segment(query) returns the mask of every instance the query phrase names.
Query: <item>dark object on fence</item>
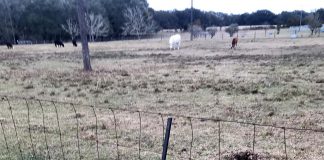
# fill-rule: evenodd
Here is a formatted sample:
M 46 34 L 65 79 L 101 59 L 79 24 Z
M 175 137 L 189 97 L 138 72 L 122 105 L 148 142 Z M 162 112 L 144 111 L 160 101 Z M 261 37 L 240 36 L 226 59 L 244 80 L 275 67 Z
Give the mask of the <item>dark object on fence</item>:
M 169 140 L 171 129 L 172 122 L 172 118 L 168 118 L 167 122 L 167 126 L 165 136 L 163 145 L 162 160 L 166 160 L 168 146 L 169 144 Z
M 60 40 L 56 40 L 54 41 L 55 47 L 64 47 L 64 45 L 62 41 Z
M 229 156 L 225 157 L 225 160 L 258 160 L 258 155 L 250 151 L 246 151 L 244 152 L 234 153 Z
M 6 42 L 6 45 L 8 49 L 13 49 L 13 45 L 9 42 Z
M 77 47 L 77 43 L 76 40 L 72 40 L 72 43 L 74 47 Z

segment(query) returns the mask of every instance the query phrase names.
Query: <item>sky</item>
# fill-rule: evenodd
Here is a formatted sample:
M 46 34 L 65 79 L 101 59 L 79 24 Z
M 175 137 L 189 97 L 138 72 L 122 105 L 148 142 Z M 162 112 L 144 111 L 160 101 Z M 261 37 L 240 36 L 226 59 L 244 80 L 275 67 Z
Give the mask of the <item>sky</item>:
M 211 11 L 236 14 L 241 14 L 246 12 L 250 13 L 259 10 L 263 9 L 267 9 L 277 14 L 283 11 L 287 11 L 302 10 L 309 12 L 316 10 L 314 9 L 324 8 L 324 0 L 193 0 L 194 8 L 206 11 Z M 148 0 L 149 6 L 155 10 L 175 10 L 173 9 L 181 10 L 191 7 L 191 0 Z

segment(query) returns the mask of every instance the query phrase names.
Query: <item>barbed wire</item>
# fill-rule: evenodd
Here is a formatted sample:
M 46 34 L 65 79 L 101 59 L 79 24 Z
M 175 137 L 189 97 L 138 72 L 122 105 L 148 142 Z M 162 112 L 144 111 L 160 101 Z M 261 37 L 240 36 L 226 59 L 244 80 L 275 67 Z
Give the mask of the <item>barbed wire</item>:
M 319 132 L 324 133 L 324 129 L 323 128 L 319 129 L 305 128 L 289 127 L 285 126 L 280 126 L 269 124 L 262 124 L 253 122 L 249 122 L 236 120 L 229 120 L 217 118 L 205 117 L 197 117 L 193 116 L 185 115 L 170 113 L 157 112 L 149 111 L 137 110 L 120 108 L 116 108 L 103 105 L 98 104 L 100 105 L 96 105 L 97 108 L 102 107 L 107 108 L 114 111 L 125 111 L 127 112 L 138 113 L 138 112 L 147 114 L 156 115 L 160 115 L 174 117 L 182 118 L 193 119 L 204 121 L 210 121 L 217 122 L 219 121 L 229 123 L 234 123 L 246 125 L 265 127 L 270 127 L 280 129 L 292 130 L 299 131 L 306 131 Z M 5 97 L 9 97 L 17 99 L 27 99 L 37 101 L 50 102 L 54 102 L 60 104 L 64 104 L 68 105 L 73 104 L 78 106 L 89 107 L 94 107 L 93 105 L 87 104 L 78 103 L 70 102 L 59 101 L 43 99 L 35 98 L 32 97 L 30 98 L 15 96 L 1 96 L 0 94 L 0 97 L 4 98 Z
M 80 143 L 80 135 L 79 131 L 80 127 L 80 116 L 76 110 L 76 106 L 83 106 L 91 109 L 95 118 L 95 136 L 94 138 L 96 142 L 96 158 L 100 159 L 100 152 L 98 126 L 98 118 L 96 108 L 102 107 L 109 110 L 113 119 L 115 146 L 117 155 L 117 159 L 121 159 L 121 154 L 120 147 L 124 147 L 126 146 L 120 143 L 120 135 L 118 133 L 118 125 L 116 117 L 116 111 L 121 111 L 138 114 L 139 124 L 138 130 L 139 132 L 137 144 L 138 145 L 137 149 L 138 159 L 142 159 L 142 151 L 151 152 L 142 147 L 142 142 L 143 122 L 142 118 L 143 114 L 154 115 L 160 118 L 162 123 L 162 143 L 164 140 L 164 135 L 165 131 L 164 122 L 164 117 L 183 118 L 189 120 L 190 129 L 191 133 L 190 137 L 189 160 L 193 159 L 193 154 L 192 154 L 194 143 L 194 124 L 193 120 L 199 120 L 202 122 L 209 121 L 215 123 L 218 130 L 218 158 L 221 159 L 222 151 L 221 153 L 222 127 L 221 129 L 223 123 L 233 123 L 243 125 L 248 125 L 253 126 L 253 132 L 252 151 L 255 152 L 256 134 L 257 127 L 270 127 L 283 130 L 283 142 L 285 159 L 288 159 L 287 142 L 287 138 L 286 134 L 287 130 L 300 131 L 307 131 L 324 133 L 323 129 L 300 128 L 280 126 L 268 124 L 264 124 L 249 122 L 234 120 L 228 120 L 216 118 L 188 116 L 179 114 L 156 112 L 109 107 L 102 105 L 92 105 L 69 102 L 51 100 L 34 98 L 30 98 L 14 96 L 4 96 L 0 95 L 1 100 L 7 102 L 11 117 L 12 122 L 14 126 L 15 136 L 20 154 L 21 159 L 23 159 L 23 152 L 17 129 L 16 122 L 13 111 L 13 107 L 10 102 L 16 100 L 24 100 L 27 108 L 27 120 L 30 143 L 33 157 L 36 157 L 35 144 L 33 140 L 30 121 L 30 111 L 31 107 L 29 101 L 39 102 L 38 103 L 41 110 L 44 139 L 46 150 L 47 158 L 51 160 L 50 148 L 49 150 L 47 127 L 45 121 L 44 103 L 49 103 L 49 107 L 54 107 L 59 137 L 60 147 L 62 159 L 67 159 L 66 155 L 67 151 L 64 150 L 63 137 L 58 110 L 58 106 L 67 105 L 71 107 L 74 114 L 76 129 L 75 133 L 77 153 L 76 159 L 82 159 L 82 155 Z M 5 133 L 4 122 L 0 119 L 2 133 L 5 143 L 5 147 L 7 151 L 10 157 L 10 149 L 8 143 L 8 134 Z M 127 147 L 131 149 L 136 147 Z

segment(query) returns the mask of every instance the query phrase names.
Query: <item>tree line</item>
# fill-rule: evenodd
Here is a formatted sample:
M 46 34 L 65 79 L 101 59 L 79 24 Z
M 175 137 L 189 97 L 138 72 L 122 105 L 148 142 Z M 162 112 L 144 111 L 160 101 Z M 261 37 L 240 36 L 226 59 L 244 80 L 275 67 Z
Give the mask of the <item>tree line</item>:
M 268 10 L 259 10 L 255 12 L 251 13 L 235 14 L 229 14 L 218 12 L 208 12 L 202 11 L 198 9 L 194 9 L 193 14 L 194 24 L 200 25 L 202 28 L 206 28 L 210 26 L 228 26 L 232 24 L 245 25 L 249 26 L 256 25 L 280 25 L 284 27 L 296 26 L 300 25 L 300 19 L 302 25 L 307 25 L 309 17 L 315 13 L 310 13 L 303 11 L 295 11 L 289 12 L 285 11 L 279 14 L 275 14 Z M 161 28 L 169 29 L 176 28 L 181 28 L 186 30 L 190 25 L 190 19 L 191 9 L 186 9 L 182 11 L 175 10 L 171 11 L 157 11 L 153 14 L 156 21 L 157 21 Z M 322 24 L 324 21 L 324 10 L 322 7 L 315 12 L 319 15 L 318 17 Z
M 191 22 L 190 19 L 191 9 L 167 11 L 154 11 L 148 4 L 146 0 L 86 0 L 85 3 L 87 15 L 86 13 L 87 34 L 90 41 L 117 39 L 123 37 L 130 37 L 139 38 L 142 36 L 153 34 L 162 29 L 178 29 L 189 30 Z M 0 18 L 3 23 L 0 23 L 0 42 L 8 41 L 15 42 L 18 40 L 30 40 L 34 42 L 50 42 L 57 39 L 66 40 L 79 39 L 75 0 L 2 0 L 0 3 Z M 316 18 L 322 24 L 324 21 L 324 9 L 317 10 L 316 14 L 303 11 L 283 12 L 279 14 L 275 14 L 267 10 L 260 10 L 252 13 L 236 14 L 229 14 L 218 12 L 206 12 L 194 8 L 193 13 L 194 24 L 200 26 L 204 30 L 209 27 L 214 26 L 228 26 L 235 23 L 239 25 L 261 25 L 265 24 L 278 25 L 285 27 L 300 25 L 300 16 L 302 25 L 308 24 L 310 17 Z

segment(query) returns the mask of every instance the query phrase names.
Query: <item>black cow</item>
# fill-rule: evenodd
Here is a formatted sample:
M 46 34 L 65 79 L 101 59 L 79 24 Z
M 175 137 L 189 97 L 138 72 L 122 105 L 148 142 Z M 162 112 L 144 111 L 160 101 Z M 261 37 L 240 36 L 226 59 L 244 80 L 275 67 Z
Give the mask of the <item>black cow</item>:
M 56 40 L 54 41 L 55 47 L 64 47 L 64 45 L 62 41 L 60 40 Z
M 13 47 L 12 43 L 8 42 L 6 42 L 6 45 L 8 49 L 13 49 Z
M 77 47 L 77 43 L 76 40 L 72 40 L 72 43 L 74 47 Z

